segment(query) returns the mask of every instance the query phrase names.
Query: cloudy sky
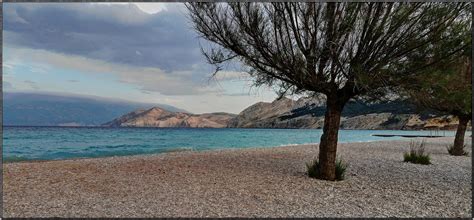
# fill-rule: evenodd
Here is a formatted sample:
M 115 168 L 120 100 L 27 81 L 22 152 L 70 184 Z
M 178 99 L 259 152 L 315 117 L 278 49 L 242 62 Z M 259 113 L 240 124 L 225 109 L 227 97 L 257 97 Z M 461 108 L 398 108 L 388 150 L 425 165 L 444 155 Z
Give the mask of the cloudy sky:
M 272 101 L 276 96 L 271 89 L 251 87 L 251 80 L 243 73 L 239 72 L 237 67 L 223 71 L 214 79 L 209 78 L 214 68 L 207 64 L 200 50 L 200 44 L 207 43 L 198 38 L 186 16 L 186 8 L 180 3 L 122 3 L 118 4 L 102 3 L 4 3 L 3 81 L 4 91 L 16 92 L 53 93 L 87 95 L 122 99 L 140 102 L 169 104 L 196 113 L 223 111 L 237 113 L 257 101 Z

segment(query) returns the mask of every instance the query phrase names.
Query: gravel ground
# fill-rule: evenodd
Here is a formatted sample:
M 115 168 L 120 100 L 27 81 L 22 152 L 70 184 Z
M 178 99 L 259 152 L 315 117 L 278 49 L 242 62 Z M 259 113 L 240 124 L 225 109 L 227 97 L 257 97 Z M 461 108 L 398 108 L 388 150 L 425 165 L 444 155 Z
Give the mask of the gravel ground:
M 471 157 L 454 157 L 447 154 L 445 147 L 453 138 L 428 139 L 426 149 L 432 156 L 432 165 L 418 165 L 402 162 L 402 153 L 408 149 L 409 141 L 393 141 L 339 144 L 338 152 L 350 165 L 345 181 L 333 182 L 311 179 L 305 176 L 305 163 L 317 155 L 317 147 L 313 145 L 196 152 L 177 152 L 158 155 L 69 160 L 44 162 L 12 163 L 3 165 L 4 183 L 4 217 L 203 217 L 416 217 L 471 217 L 471 174 L 472 168 Z M 467 138 L 468 152 L 472 150 L 471 138 Z

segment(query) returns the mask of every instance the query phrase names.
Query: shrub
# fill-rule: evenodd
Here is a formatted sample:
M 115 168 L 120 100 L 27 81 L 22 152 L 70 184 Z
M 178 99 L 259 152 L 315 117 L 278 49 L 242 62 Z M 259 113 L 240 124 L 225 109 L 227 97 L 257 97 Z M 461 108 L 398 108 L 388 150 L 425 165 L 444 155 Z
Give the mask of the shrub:
M 319 161 L 316 159 L 315 159 L 308 163 L 306 163 L 307 171 L 308 176 L 312 178 L 317 178 L 319 175 Z
M 404 162 L 408 162 L 416 164 L 422 164 L 426 165 L 431 164 L 430 159 L 430 155 L 425 153 L 424 151 L 424 147 L 425 143 L 424 140 L 419 144 L 418 144 L 413 141 L 410 144 L 410 151 L 404 153 Z
M 345 179 L 345 173 L 348 166 L 348 164 L 343 162 L 342 159 L 338 159 L 336 162 L 336 178 L 337 180 L 341 180 Z
M 459 156 L 468 156 L 469 154 L 468 152 L 464 150 L 466 147 L 466 145 L 464 144 L 462 149 L 462 153 L 459 155 L 454 154 L 454 145 L 448 145 L 447 148 L 448 152 L 450 155 Z
M 320 169 L 320 164 L 318 160 L 316 159 L 308 163 L 306 163 L 307 171 L 308 176 L 312 178 L 319 178 L 320 174 L 319 167 Z M 343 162 L 343 160 L 339 158 L 337 158 L 336 161 L 336 180 L 341 181 L 339 180 L 344 180 L 346 171 L 348 166 L 348 164 Z

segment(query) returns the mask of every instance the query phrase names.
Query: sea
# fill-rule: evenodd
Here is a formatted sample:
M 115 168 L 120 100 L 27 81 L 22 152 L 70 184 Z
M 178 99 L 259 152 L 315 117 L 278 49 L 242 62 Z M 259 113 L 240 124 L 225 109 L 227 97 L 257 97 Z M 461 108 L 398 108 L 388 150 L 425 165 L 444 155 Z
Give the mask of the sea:
M 36 160 L 57 160 L 79 158 L 91 158 L 134 155 L 155 154 L 177 151 L 197 151 L 235 148 L 274 147 L 292 145 L 318 143 L 322 133 L 322 129 L 254 129 L 224 128 L 220 129 L 212 128 L 116 128 L 94 127 L 14 127 L 4 126 L 3 131 L 3 162 L 10 162 Z M 382 130 L 339 130 L 339 142 L 368 142 L 372 141 L 406 139 L 402 137 L 377 137 L 372 134 L 395 134 L 430 135 L 430 131 Z M 438 135 L 454 136 L 454 131 L 439 131 Z

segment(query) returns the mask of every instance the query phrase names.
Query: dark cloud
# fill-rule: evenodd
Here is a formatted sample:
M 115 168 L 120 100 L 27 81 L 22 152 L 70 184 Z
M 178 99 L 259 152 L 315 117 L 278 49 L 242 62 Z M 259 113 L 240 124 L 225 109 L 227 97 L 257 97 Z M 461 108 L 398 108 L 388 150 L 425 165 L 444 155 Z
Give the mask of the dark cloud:
M 53 3 L 49 4 L 41 3 L 4 3 L 4 40 L 7 45 L 14 45 L 36 49 L 42 49 L 65 54 L 77 55 L 109 62 L 144 67 L 157 67 L 167 72 L 203 68 L 204 60 L 200 52 L 197 36 L 186 17 L 186 12 L 181 3 L 155 14 L 148 14 L 142 11 L 132 4 L 128 5 L 102 5 L 86 3 Z
M 79 80 L 75 80 L 71 79 L 73 80 L 68 80 L 68 82 L 72 83 L 76 83 L 81 82 Z

